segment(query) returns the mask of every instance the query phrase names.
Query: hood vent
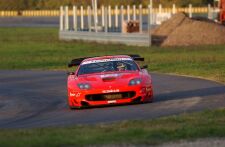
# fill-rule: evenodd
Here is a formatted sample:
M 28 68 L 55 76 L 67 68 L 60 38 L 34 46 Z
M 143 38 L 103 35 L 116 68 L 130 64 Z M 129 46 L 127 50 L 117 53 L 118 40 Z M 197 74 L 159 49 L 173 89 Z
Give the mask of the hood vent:
M 115 80 L 117 78 L 115 77 L 104 77 L 106 78 L 102 78 L 103 82 L 110 82 Z
M 101 77 L 104 82 L 108 82 L 116 80 L 116 77 L 117 79 L 119 75 L 117 74 L 110 74 L 106 75 L 102 75 Z

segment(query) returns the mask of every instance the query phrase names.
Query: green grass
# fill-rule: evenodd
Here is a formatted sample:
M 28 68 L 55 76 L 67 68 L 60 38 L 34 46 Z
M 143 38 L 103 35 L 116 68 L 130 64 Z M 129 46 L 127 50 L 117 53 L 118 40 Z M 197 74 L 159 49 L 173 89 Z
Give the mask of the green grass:
M 225 45 L 204 46 L 163 48 L 157 47 L 147 48 L 149 47 L 134 47 L 122 45 L 103 44 L 80 42 L 81 41 L 73 42 L 58 41 L 58 30 L 55 28 L 0 28 L 0 69 L 23 69 L 66 70 L 67 68 L 67 63 L 74 58 L 86 56 L 95 56 L 117 54 L 139 54 L 145 57 L 150 71 L 165 73 L 172 73 L 186 75 L 197 76 L 215 80 L 225 82 Z
M 225 109 L 220 109 L 222 110 L 208 111 L 199 113 L 189 114 L 184 114 L 180 116 L 174 116 L 157 119 L 153 120 L 143 121 L 126 121 L 118 123 L 107 124 L 89 125 L 83 125 L 71 127 L 44 128 L 34 129 L 6 130 L 0 130 L 0 144 L 5 147 L 10 146 L 16 146 L 20 147 L 29 146 L 37 147 L 44 146 L 76 146 L 99 145 L 108 144 L 119 145 L 124 144 L 141 145 L 153 145 L 168 142 L 182 140 L 194 140 L 200 138 L 225 138 Z
M 149 66 L 150 71 L 165 73 L 172 73 L 185 75 L 198 76 L 220 81 L 225 83 L 225 45 L 166 48 L 154 47 L 150 48 L 144 47 L 130 47 L 122 45 L 104 45 L 95 43 L 75 42 L 68 42 L 58 41 L 58 30 L 53 28 L 0 28 L 0 69 L 26 69 L 57 70 L 67 70 L 67 63 L 74 58 L 86 56 L 96 56 L 114 54 L 140 54 L 146 58 L 146 62 Z M 179 116 L 175 116 L 145 121 L 126 121 L 117 123 L 79 126 L 59 128 L 25 129 L 14 130 L 0 129 L 0 146 L 72 146 L 77 146 L 111 144 L 142 144 L 146 145 L 155 144 L 171 141 L 175 141 L 183 139 L 190 139 L 214 137 L 225 137 L 225 109 L 220 110 L 208 111 L 191 114 L 186 114 Z

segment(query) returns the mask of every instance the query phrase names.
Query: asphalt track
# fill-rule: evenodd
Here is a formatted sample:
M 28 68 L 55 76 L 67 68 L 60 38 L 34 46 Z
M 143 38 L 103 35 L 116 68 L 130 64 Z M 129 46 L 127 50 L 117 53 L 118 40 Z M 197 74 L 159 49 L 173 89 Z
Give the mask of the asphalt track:
M 0 27 L 13 27 L 11 28 L 18 27 L 52 27 L 59 28 L 59 17 L 57 16 L 51 16 L 53 17 L 45 16 L 28 17 L 24 16 L 19 16 L 17 17 L 0 17 Z M 147 30 L 148 26 L 147 25 L 148 19 L 147 15 L 143 15 L 143 30 Z M 87 18 L 85 15 L 84 20 L 84 28 L 88 28 Z M 70 20 L 69 24 L 71 28 L 73 24 L 73 19 L 70 15 L 69 21 Z M 206 17 L 205 14 L 193 14 L 193 17 L 202 16 L 202 17 Z M 115 24 L 115 18 L 116 17 L 112 16 L 112 26 L 116 25 Z M 79 16 L 77 20 L 78 22 L 78 28 L 80 28 L 80 18 Z M 99 17 L 98 20 L 99 20 L 99 24 L 101 24 L 101 17 Z M 118 22 L 120 25 L 121 23 L 120 16 Z M 127 16 L 125 14 L 124 19 L 127 20 Z M 137 19 L 139 19 L 139 16 L 137 16 Z M 151 27 L 155 27 L 154 25 Z
M 59 17 L 25 17 L 19 16 L 21 17 L 0 17 L 0 27 L 59 27 Z
M 0 17 L 0 27 L 10 27 L 12 28 L 17 27 L 48 27 L 59 28 L 59 17 L 26 17 L 21 16 L 17 17 Z M 143 16 L 143 30 L 147 30 L 147 16 Z M 87 17 L 84 17 L 84 28 L 88 28 L 88 26 Z M 73 19 L 71 16 L 69 19 L 70 28 L 72 28 L 73 24 Z M 112 17 L 112 26 L 116 25 L 115 24 L 115 19 L 113 15 Z M 77 20 L 78 22 L 78 28 L 82 27 L 80 26 L 81 22 L 80 23 L 80 18 L 79 16 Z M 101 24 L 101 19 L 99 16 L 99 24 Z M 121 23 L 120 18 L 118 22 L 120 25 Z M 126 16 L 125 19 L 127 19 Z
M 124 120 L 130 120 L 149 119 L 178 114 L 225 107 L 225 86 L 221 84 L 211 81 L 193 78 L 167 75 L 161 74 L 152 74 L 155 94 L 155 99 L 153 103 L 129 105 L 115 106 L 96 108 L 77 110 L 72 110 L 68 109 L 66 99 L 67 99 L 66 84 L 66 72 L 46 71 L 0 71 L 0 128 L 31 128 L 53 126 L 66 126 L 76 124 L 86 124 L 107 123 Z

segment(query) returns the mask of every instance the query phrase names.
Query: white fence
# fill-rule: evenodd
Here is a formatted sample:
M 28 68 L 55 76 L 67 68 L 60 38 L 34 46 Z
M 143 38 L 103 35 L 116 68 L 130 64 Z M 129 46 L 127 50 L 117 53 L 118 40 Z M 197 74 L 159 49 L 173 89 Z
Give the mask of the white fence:
M 116 6 L 113 8 L 110 6 L 104 7 L 106 6 L 101 6 L 101 7 L 97 9 L 96 14 L 90 6 L 86 7 L 82 7 L 84 6 L 79 7 L 73 6 L 73 8 L 69 10 L 70 9 L 66 6 L 60 8 L 60 13 L 59 13 L 61 20 L 61 25 L 60 30 L 74 29 L 75 30 L 84 30 L 91 29 L 86 27 L 91 27 L 95 26 L 96 27 L 100 26 L 105 28 L 105 24 L 107 24 L 107 28 L 111 29 L 112 27 L 117 28 L 122 27 L 122 22 L 125 21 L 136 20 L 141 21 L 142 19 L 142 24 L 140 21 L 140 25 L 142 25 L 143 21 L 143 17 L 145 17 L 145 21 L 146 24 L 148 18 L 145 16 L 149 15 L 149 8 L 143 8 L 142 5 L 136 6 L 132 6 L 132 7 L 128 5 L 129 6 Z M 186 8 L 177 8 L 175 4 L 170 8 L 163 8 L 162 5 L 159 5 L 158 8 L 152 8 L 151 12 L 151 21 L 150 21 L 152 25 L 158 25 L 162 23 L 164 21 L 168 19 L 174 14 L 179 12 L 183 12 L 188 13 L 189 17 L 193 17 L 193 13 L 203 13 L 207 14 L 209 19 L 214 19 L 214 13 L 217 13 L 217 9 L 211 7 L 211 5 L 208 5 L 208 7 L 197 7 L 193 8 L 191 4 Z M 73 16 L 73 27 L 69 22 L 69 16 Z M 106 23 L 105 19 L 109 20 Z M 85 24 L 89 24 L 87 25 L 85 27 Z
M 97 12 L 97 16 L 94 12 L 89 5 L 85 10 L 83 6 L 79 7 L 78 9 L 75 5 L 73 8 L 72 14 L 69 13 L 70 12 L 68 6 L 62 7 L 60 9 L 60 29 L 61 31 L 66 30 L 76 30 L 74 31 L 80 30 L 82 31 L 87 30 L 92 31 L 94 27 L 95 32 L 96 31 L 110 31 L 111 29 L 118 30 L 122 31 L 123 23 L 126 21 L 139 21 L 140 27 L 140 32 L 142 32 L 143 28 L 142 29 L 143 19 L 143 13 L 148 14 L 144 16 L 147 21 L 148 22 L 152 24 L 156 24 L 156 15 L 152 13 L 150 15 L 150 11 L 153 12 L 151 7 L 149 5 L 148 12 L 148 13 L 145 12 L 141 5 L 140 5 L 138 9 L 134 5 L 131 12 L 131 7 L 127 6 L 125 10 L 124 6 L 120 6 L 120 9 L 117 5 L 113 11 L 111 7 L 111 6 L 106 7 L 102 6 L 99 13 L 99 9 Z M 70 22 L 71 22 L 70 17 L 72 15 L 72 27 Z M 146 18 L 147 15 L 147 20 Z
M 174 14 L 182 10 L 173 5 L 171 11 L 165 12 L 162 11 L 162 7 L 160 4 L 157 13 L 150 4 L 147 8 L 143 8 L 141 4 L 139 7 L 133 6 L 134 7 L 126 6 L 128 7 L 120 6 L 121 7 L 115 6 L 114 10 L 111 6 L 105 7 L 103 6 L 95 11 L 89 6 L 85 9 L 83 6 L 79 7 L 73 6 L 72 11 L 70 10 L 68 6 L 60 7 L 60 31 L 59 35 L 61 40 L 85 40 L 106 42 L 117 43 L 121 43 L 131 45 L 142 45 L 146 46 L 151 45 L 151 28 L 152 26 L 161 24 L 164 21 L 168 19 Z M 139 22 L 139 28 L 138 32 L 135 32 L 134 37 L 125 31 L 124 30 L 127 26 L 128 22 Z M 187 9 L 183 9 L 190 15 L 188 16 L 192 18 L 193 10 L 191 3 Z M 212 9 L 210 5 L 208 7 L 208 18 L 212 18 Z M 116 32 L 118 33 L 122 33 L 125 35 L 117 34 L 119 35 L 112 34 Z M 144 43 L 139 41 L 142 39 L 146 42 Z M 120 39 L 115 39 L 116 36 Z M 103 34 L 103 32 L 109 34 Z M 84 34 L 81 33 L 84 32 Z

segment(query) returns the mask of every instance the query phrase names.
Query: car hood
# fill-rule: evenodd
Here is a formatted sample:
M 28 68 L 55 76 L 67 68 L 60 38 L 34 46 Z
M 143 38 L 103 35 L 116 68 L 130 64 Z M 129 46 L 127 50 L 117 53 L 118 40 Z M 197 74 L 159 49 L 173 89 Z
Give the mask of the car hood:
M 77 83 L 88 83 L 90 84 L 92 88 L 97 88 L 95 89 L 101 88 L 105 88 L 105 86 L 110 86 L 112 88 L 117 88 L 121 86 L 128 86 L 129 81 L 135 78 L 139 78 L 141 77 L 141 73 L 138 71 L 134 71 L 132 72 L 123 72 L 111 73 L 97 74 L 83 75 L 78 77 L 77 79 Z

